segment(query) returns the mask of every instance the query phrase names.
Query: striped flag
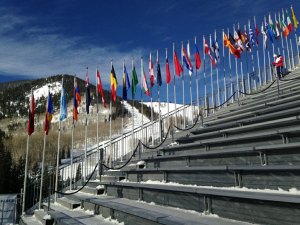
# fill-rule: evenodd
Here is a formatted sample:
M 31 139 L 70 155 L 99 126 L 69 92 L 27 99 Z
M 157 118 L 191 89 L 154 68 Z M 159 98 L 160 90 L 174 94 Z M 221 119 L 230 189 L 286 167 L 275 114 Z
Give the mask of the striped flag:
M 88 67 L 85 69 L 87 69 L 86 74 L 86 111 L 88 115 L 89 113 L 89 108 L 91 100 L 90 93 L 90 87 L 89 80 L 88 71 Z
M 149 70 L 150 82 L 151 88 L 153 87 L 155 83 L 155 79 L 153 65 L 151 54 L 150 52 L 149 65 Z
M 113 65 L 111 67 L 110 77 L 111 91 L 111 100 L 114 102 L 116 102 L 116 98 L 117 94 L 116 91 L 118 83 L 117 84 L 117 79 Z
M 54 114 L 54 111 L 53 104 L 50 92 L 50 91 L 49 89 L 47 102 L 46 109 L 45 119 L 44 128 L 45 134 L 48 135 L 50 128 L 50 126 L 53 114 Z
M 78 86 L 76 77 L 74 77 L 74 83 L 73 100 L 73 120 L 77 121 L 78 119 L 78 106 L 80 105 L 81 101 L 81 99 Z
M 65 92 L 63 77 L 62 79 L 62 83 L 60 104 L 60 121 L 64 121 L 67 117 L 67 105 L 66 90 Z
M 195 61 L 196 69 L 200 69 L 201 65 L 201 60 L 199 51 L 197 46 L 195 43 Z
M 294 28 L 297 29 L 299 24 L 299 23 L 296 17 L 292 6 L 291 7 L 292 17 L 294 25 Z
M 193 67 L 189 56 L 183 46 L 182 47 L 182 58 L 184 63 L 186 67 L 189 71 L 189 75 L 191 76 L 193 72 Z M 188 46 L 189 48 L 189 43 Z
M 102 83 L 100 75 L 100 72 L 97 67 L 96 72 L 96 79 L 97 83 L 96 81 L 97 85 L 96 83 L 97 87 L 97 94 L 98 92 L 101 96 L 102 102 L 104 105 L 104 107 L 106 107 L 106 103 L 105 99 L 104 94 Z
M 132 84 L 131 88 L 132 92 L 132 98 L 134 98 L 136 91 L 136 86 L 138 83 L 137 73 L 136 72 L 135 67 L 134 65 L 132 72 L 132 81 L 131 85 Z
M 150 92 L 148 87 L 145 71 L 143 67 L 143 78 L 142 85 L 144 93 L 148 96 L 150 96 Z
M 128 91 L 130 87 L 130 83 L 128 75 L 125 64 L 124 63 L 123 74 L 123 100 L 127 101 L 127 91 Z

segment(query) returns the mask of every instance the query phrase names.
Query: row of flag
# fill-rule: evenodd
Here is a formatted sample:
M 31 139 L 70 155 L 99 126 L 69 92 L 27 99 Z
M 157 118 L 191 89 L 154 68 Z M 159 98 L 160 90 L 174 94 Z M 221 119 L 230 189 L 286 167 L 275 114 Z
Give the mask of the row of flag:
M 243 32 L 238 26 L 234 31 L 232 35 L 228 30 L 227 34 L 223 32 L 223 45 L 228 48 L 229 52 L 237 58 L 240 58 L 244 50 L 251 52 L 251 47 L 259 45 L 258 38 L 260 32 L 263 36 L 263 45 L 266 49 L 268 39 L 272 42 L 280 37 L 280 29 L 285 39 L 293 30 L 298 28 L 299 23 L 291 6 L 292 21 L 290 18 L 288 11 L 284 12 L 282 9 L 282 16 L 278 15 L 279 21 L 275 13 L 275 23 L 273 23 L 270 13 L 268 19 L 268 23 L 265 17 L 260 30 L 255 22 L 253 30 L 249 21 L 248 26 L 248 33 L 245 24 Z M 158 57 L 156 61 L 156 77 L 154 73 L 154 66 L 150 52 L 149 63 L 149 74 L 150 88 L 149 88 L 145 71 L 144 66 L 142 66 L 141 86 L 144 94 L 150 96 L 155 83 L 160 87 L 162 84 L 162 79 L 160 63 Z M 181 50 L 181 57 L 182 61 L 181 63 L 174 48 L 173 54 L 174 72 L 179 78 L 183 72 L 184 65 L 188 71 L 190 76 L 193 74 L 194 70 L 190 52 L 190 44 L 188 41 L 186 50 L 182 43 Z M 131 83 L 125 64 L 123 62 L 123 88 L 122 97 L 125 102 L 128 98 L 127 94 L 130 87 L 134 99 L 136 92 L 136 87 L 138 83 L 138 76 L 134 65 L 132 66 Z M 209 57 L 213 67 L 220 62 L 220 55 L 219 46 L 215 32 L 214 39 L 210 37 L 209 46 L 204 36 L 203 39 L 203 54 Z M 51 95 L 49 90 L 47 102 L 44 129 L 45 133 L 48 134 L 54 110 Z M 74 79 L 73 102 L 73 120 L 78 121 L 78 107 L 81 103 L 81 99 L 76 77 Z M 116 103 L 118 82 L 113 64 L 111 62 L 110 81 L 111 101 Z M 64 82 L 62 81 L 60 112 L 60 121 L 67 119 L 67 104 L 66 93 L 64 87 Z M 28 136 L 34 132 L 34 97 L 32 92 L 30 101 L 28 127 Z M 101 96 L 104 107 L 106 107 L 106 103 L 99 69 L 97 67 L 96 72 L 96 94 Z M 89 114 L 89 108 L 91 100 L 88 68 L 86 68 L 86 113 Z M 200 69 L 202 63 L 199 50 L 195 38 L 194 49 L 194 61 L 196 71 Z M 166 51 L 165 65 L 166 83 L 170 84 L 172 80 L 168 58 Z

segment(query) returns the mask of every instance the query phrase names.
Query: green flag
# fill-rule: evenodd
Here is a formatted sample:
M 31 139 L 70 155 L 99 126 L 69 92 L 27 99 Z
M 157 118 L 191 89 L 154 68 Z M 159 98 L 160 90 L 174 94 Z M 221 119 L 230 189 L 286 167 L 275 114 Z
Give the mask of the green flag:
M 138 83 L 137 72 L 136 74 L 135 66 L 132 71 L 132 84 L 131 89 L 132 87 L 132 98 L 134 98 L 136 91 L 136 86 Z

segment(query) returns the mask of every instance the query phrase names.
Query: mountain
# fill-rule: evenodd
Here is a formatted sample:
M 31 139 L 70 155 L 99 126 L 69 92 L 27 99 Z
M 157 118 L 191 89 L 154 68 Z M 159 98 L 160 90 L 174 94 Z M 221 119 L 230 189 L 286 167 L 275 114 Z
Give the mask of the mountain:
M 48 93 L 48 86 L 50 86 L 50 92 L 52 97 L 55 113 L 59 112 L 60 102 L 60 94 L 62 77 L 64 77 L 64 83 L 66 91 L 67 101 L 72 104 L 71 101 L 73 97 L 74 76 L 65 74 L 62 74 L 34 80 L 13 81 L 1 83 L 0 88 L 0 120 L 6 118 L 21 118 L 26 119 L 28 115 L 28 106 L 30 97 L 31 89 L 33 90 L 35 99 L 35 114 L 41 114 L 45 113 Z M 117 101 L 113 105 L 114 108 L 112 118 L 120 117 L 122 114 L 122 103 L 121 105 L 122 98 L 117 95 Z M 85 104 L 85 81 L 79 78 L 77 78 L 78 87 L 83 100 L 82 103 Z M 95 86 L 91 84 L 91 105 L 96 105 L 96 90 Z M 108 104 L 110 101 L 110 91 L 104 90 L 105 99 Z M 150 118 L 150 108 L 146 106 L 144 108 L 144 115 Z M 140 110 L 141 106 L 140 102 L 135 102 L 134 106 Z M 127 109 L 123 109 L 125 114 L 129 113 Z M 99 102 L 101 105 L 101 99 L 99 96 Z M 128 101 L 129 104 L 132 104 L 132 101 Z

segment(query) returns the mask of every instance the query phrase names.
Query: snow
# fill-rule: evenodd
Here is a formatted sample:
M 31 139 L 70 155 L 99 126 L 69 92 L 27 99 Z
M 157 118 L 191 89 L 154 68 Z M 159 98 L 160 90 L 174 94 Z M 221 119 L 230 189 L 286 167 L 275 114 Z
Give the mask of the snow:
M 48 90 L 49 92 L 48 85 L 50 88 L 50 92 L 52 95 L 55 94 L 59 93 L 61 90 L 61 83 L 59 82 L 54 82 L 45 85 L 34 90 L 33 91 L 34 97 L 36 101 L 42 97 L 47 97 L 48 95 Z M 31 94 L 30 92 L 29 94 L 25 97 L 30 98 Z
M 149 181 L 141 182 L 140 183 L 152 184 L 163 185 L 168 185 L 186 187 L 196 187 L 210 189 L 221 190 L 219 189 L 226 190 L 245 191 L 249 192 L 249 191 L 253 192 L 270 193 L 277 193 L 290 195 L 291 194 L 299 195 L 300 194 L 300 190 L 296 189 L 297 188 L 292 188 L 288 190 L 284 190 L 280 188 L 277 189 L 279 190 L 269 189 L 257 189 L 242 187 L 243 188 L 237 187 L 222 187 L 206 186 L 190 185 L 182 184 L 174 182 L 167 182 L 148 180 Z M 124 181 L 119 181 L 122 182 L 128 182 L 128 180 Z

